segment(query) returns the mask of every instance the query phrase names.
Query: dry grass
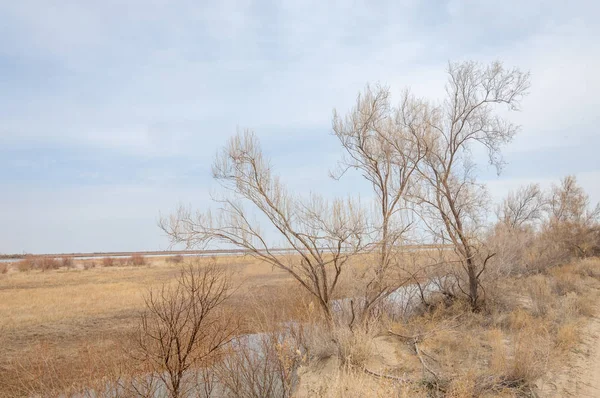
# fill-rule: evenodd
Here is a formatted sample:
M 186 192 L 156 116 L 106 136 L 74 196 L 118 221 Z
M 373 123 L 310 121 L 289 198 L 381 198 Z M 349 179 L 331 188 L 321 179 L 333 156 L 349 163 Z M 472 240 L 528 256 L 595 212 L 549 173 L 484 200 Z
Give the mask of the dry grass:
M 139 313 L 144 307 L 143 295 L 149 288 L 174 279 L 180 269 L 161 258 L 154 258 L 149 262 L 146 258 L 146 266 L 130 267 L 119 266 L 107 267 L 92 267 L 94 260 L 76 261 L 72 269 L 63 268 L 49 272 L 33 269 L 26 272 L 10 272 L 0 276 L 0 382 L 0 397 L 16 396 L 15 387 L 25 385 L 28 391 L 39 391 L 46 385 L 54 390 L 91 381 L 92 374 L 80 371 L 91 367 L 111 369 L 122 365 L 125 355 L 123 347 L 137 327 Z M 238 257 L 218 258 L 219 262 L 229 264 L 234 273 L 236 283 L 248 282 L 240 287 L 237 294 L 242 296 L 250 291 L 249 285 L 258 291 L 289 282 L 286 275 L 250 258 Z M 102 366 L 89 361 L 89 350 L 96 352 L 95 357 Z M 105 371 L 97 371 L 96 375 L 103 375 Z M 4 394 L 8 389 L 14 393 Z
M 581 329 L 586 319 L 596 313 L 600 287 L 595 271 L 600 265 L 600 259 L 589 260 L 551 269 L 547 273 L 518 278 L 510 277 L 499 280 L 497 288 L 506 295 L 501 306 L 496 306 L 497 302 L 493 299 L 482 313 L 469 313 L 459 301 L 448 307 L 442 303 L 405 323 L 395 325 L 394 332 L 403 336 L 418 336 L 421 360 L 429 367 L 426 372 L 422 366 L 413 368 L 412 373 L 406 373 L 414 380 L 426 380 L 439 395 L 456 397 L 489 396 L 511 396 L 525 394 L 535 388 L 536 382 L 551 370 L 556 369 L 568 361 L 570 351 L 580 342 Z
M 373 331 L 366 327 L 359 327 L 351 331 L 346 327 L 337 327 L 333 333 L 333 337 L 339 350 L 338 354 L 343 364 L 360 368 L 364 366 L 373 355 L 374 349 L 374 335 Z
M 300 366 L 301 379 L 297 396 L 333 397 L 436 396 L 459 397 L 488 396 L 514 396 L 530 392 L 539 379 L 568 360 L 570 351 L 577 347 L 586 318 L 596 313 L 600 284 L 600 259 L 589 259 L 530 276 L 497 278 L 486 307 L 481 313 L 471 313 L 464 301 L 440 301 L 407 318 L 390 323 L 395 336 L 387 335 L 388 323 L 379 323 L 351 331 L 339 325 L 331 328 L 326 325 L 313 300 L 284 273 L 245 257 L 220 257 L 218 261 L 230 265 L 239 286 L 233 299 L 232 308 L 242 309 L 238 315 L 245 321 L 242 331 L 275 333 L 289 320 L 302 321 L 292 328 L 289 338 L 269 345 L 272 360 L 267 367 L 282 370 Z M 73 266 L 45 272 L 40 269 L 0 274 L 0 397 L 41 394 L 50 397 L 51 393 L 99 383 L 97 374 L 112 378 L 132 372 L 126 353 L 143 305 L 143 295 L 148 288 L 173 280 L 179 268 L 165 259 L 146 258 L 146 266 L 130 267 L 118 263 L 109 267 L 90 267 L 94 260 L 76 261 Z M 257 368 L 249 362 L 240 371 L 250 375 Z

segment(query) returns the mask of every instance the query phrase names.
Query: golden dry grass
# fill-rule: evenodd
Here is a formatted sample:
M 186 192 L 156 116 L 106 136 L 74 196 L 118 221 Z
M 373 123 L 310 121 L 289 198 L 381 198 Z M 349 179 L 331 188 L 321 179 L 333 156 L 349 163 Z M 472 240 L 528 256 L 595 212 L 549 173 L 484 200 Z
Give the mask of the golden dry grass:
M 577 347 L 586 318 L 596 314 L 600 288 L 600 260 L 594 259 L 550 269 L 541 275 L 499 278 L 490 291 L 489 304 L 483 312 L 472 313 L 465 302 L 459 300 L 450 305 L 441 302 L 413 317 L 390 325 L 393 332 L 405 336 L 417 336 L 420 353 L 429 369 L 425 370 L 410 341 L 386 334 L 390 322 L 351 335 L 345 330 L 326 331 L 322 328 L 304 337 L 318 362 L 304 364 L 304 373 L 315 387 L 310 394 L 325 397 L 358 396 L 429 396 L 441 393 L 449 397 L 496 396 L 513 396 L 525 393 L 550 370 L 556 369 L 567 361 L 570 351 Z M 90 261 L 78 262 L 68 269 L 20 272 L 12 270 L 0 275 L 0 397 L 31 395 L 43 391 L 43 396 L 52 396 L 71 388 L 93 384 L 99 376 L 112 377 L 119 375 L 128 364 L 128 348 L 144 305 L 143 297 L 147 289 L 174 280 L 180 266 L 163 258 L 146 258 L 146 266 L 89 267 Z M 220 257 L 217 261 L 233 269 L 234 283 L 240 285 L 231 304 L 245 321 L 244 331 L 256 330 L 267 331 L 286 320 L 294 319 L 317 324 L 319 320 L 311 319 L 311 300 L 287 274 L 248 257 Z M 370 375 L 364 369 L 411 380 L 408 384 Z M 337 357 L 336 367 L 323 369 L 321 362 Z M 359 274 L 365 259 L 359 259 L 353 271 Z M 378 353 L 378 346 L 384 343 L 386 355 Z M 332 351 L 332 338 L 339 343 Z M 501 294 L 502 300 L 491 296 Z
M 92 261 L 77 261 L 73 268 L 48 271 L 32 270 L 26 272 L 12 271 L 0 275 L 0 396 L 22 395 L 29 391 L 35 391 L 54 384 L 57 391 L 68 386 L 90 381 L 91 374 L 81 370 L 100 367 L 104 370 L 122 365 L 127 345 L 137 326 L 139 313 L 144 307 L 144 295 L 150 288 L 173 280 L 179 271 L 179 265 L 168 262 L 163 258 L 147 258 L 144 266 L 85 267 Z M 228 265 L 233 270 L 234 282 L 240 286 L 236 298 L 246 297 L 252 289 L 253 297 L 260 296 L 262 291 L 291 282 L 287 275 L 251 258 L 250 257 L 221 257 L 217 261 Z M 199 259 L 205 263 L 211 259 Z

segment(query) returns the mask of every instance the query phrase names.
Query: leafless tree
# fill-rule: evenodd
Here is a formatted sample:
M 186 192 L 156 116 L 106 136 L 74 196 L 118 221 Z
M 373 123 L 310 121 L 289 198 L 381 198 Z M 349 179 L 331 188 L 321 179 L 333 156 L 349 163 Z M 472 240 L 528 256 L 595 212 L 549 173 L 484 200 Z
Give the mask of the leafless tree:
M 272 172 L 270 162 L 263 154 L 256 136 L 250 130 L 233 137 L 228 144 L 217 156 L 213 166 L 213 176 L 230 194 L 215 200 L 220 206 L 217 212 L 192 212 L 189 208 L 181 207 L 175 214 L 160 220 L 160 226 L 170 237 L 173 243 L 184 242 L 188 247 L 203 246 L 211 242 L 231 245 L 244 249 L 251 255 L 287 272 L 316 298 L 325 315 L 331 320 L 330 302 L 349 258 L 361 250 L 364 245 L 365 225 L 363 213 L 358 204 L 349 200 L 335 200 L 330 202 L 314 194 L 307 199 L 290 195 L 278 178 Z M 266 234 L 254 217 L 258 214 L 267 219 L 274 231 L 283 241 L 282 247 L 290 250 L 296 256 L 282 256 L 272 251 L 272 242 L 267 241 Z M 250 204 L 251 210 L 245 209 L 244 204 Z
M 583 189 L 577 182 L 576 177 L 571 175 L 566 177 L 561 180 L 559 185 L 553 185 L 550 192 L 550 215 L 553 220 L 557 222 L 565 222 L 588 223 L 595 221 L 600 217 L 600 204 L 598 204 L 591 210 L 589 197 Z
M 423 221 L 437 241 L 443 243 L 452 243 L 466 277 L 467 286 L 457 285 L 468 298 L 473 310 L 480 308 L 480 279 L 489 259 L 495 254 L 487 250 L 481 239 L 482 227 L 485 222 L 488 202 L 485 187 L 477 182 L 474 171 L 475 167 L 470 150 L 475 143 L 487 148 L 490 163 L 500 172 L 502 164 L 501 147 L 512 139 L 519 128 L 496 114 L 495 109 L 497 105 L 507 105 L 510 110 L 518 110 L 520 101 L 529 86 L 529 75 L 516 69 L 507 70 L 497 61 L 485 67 L 473 62 L 449 63 L 445 100 L 431 112 L 428 134 L 424 136 L 428 154 L 417 166 L 424 183 L 416 196 L 422 207 L 421 213 Z
M 413 218 L 406 199 L 416 182 L 418 175 L 416 171 L 417 165 L 425 154 L 422 137 L 428 129 L 427 122 L 429 109 L 422 103 L 417 103 L 408 92 L 404 94 L 403 100 L 399 108 L 391 107 L 390 94 L 388 87 L 377 86 L 373 89 L 367 86 L 363 93 L 359 95 L 354 106 L 346 116 L 342 117 L 334 109 L 333 130 L 345 152 L 344 158 L 340 161 L 338 169 L 331 176 L 339 180 L 349 169 L 357 169 L 371 185 L 375 194 L 375 217 L 369 219 L 372 233 L 370 248 L 378 253 L 376 263 L 369 268 L 375 272 L 367 283 L 363 312 L 367 312 L 373 305 L 393 292 L 398 286 L 398 281 L 390 275 L 390 268 L 397 257 L 393 254 L 403 249 Z
M 550 218 L 545 233 L 551 239 L 563 245 L 568 249 L 575 250 L 575 254 L 579 256 L 586 256 L 594 252 L 600 251 L 600 203 L 592 208 L 587 194 L 577 182 L 575 176 L 567 176 L 561 180 L 560 184 L 552 186 L 550 193 Z
M 499 207 L 497 211 L 498 219 L 506 226 L 511 229 L 517 229 L 527 225 L 534 225 L 542 220 L 546 211 L 547 205 L 547 201 L 543 192 L 540 188 L 539 184 L 531 184 L 519 188 L 515 191 L 508 194 Z
M 167 284 L 158 289 L 151 290 L 145 300 L 146 310 L 142 313 L 138 339 L 140 353 L 139 358 L 149 365 L 153 376 L 162 380 L 171 397 L 175 398 L 187 396 L 190 392 L 185 379 L 198 368 L 209 364 L 215 356 L 231 339 L 236 328 L 235 323 L 229 321 L 222 311 L 222 305 L 229 298 L 233 291 L 231 279 L 224 269 L 213 262 L 208 265 L 190 264 L 183 266 L 175 285 Z

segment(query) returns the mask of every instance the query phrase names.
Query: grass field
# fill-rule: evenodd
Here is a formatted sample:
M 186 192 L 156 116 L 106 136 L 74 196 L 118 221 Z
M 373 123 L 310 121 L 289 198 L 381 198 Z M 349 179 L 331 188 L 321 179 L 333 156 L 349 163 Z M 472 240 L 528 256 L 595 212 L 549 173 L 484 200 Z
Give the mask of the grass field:
M 168 262 L 163 258 L 146 259 L 146 265 L 136 267 L 126 266 L 83 268 L 90 260 L 76 262 L 72 268 L 46 271 L 9 272 L 0 276 L 0 386 L 5 385 L 0 391 L 6 391 L 8 386 L 23 385 L 19 388 L 34 390 L 37 384 L 62 382 L 65 386 L 80 383 L 90 378 L 88 372 L 91 361 L 99 367 L 108 368 L 119 365 L 123 357 L 124 348 L 136 329 L 140 312 L 144 307 L 144 295 L 151 288 L 172 280 L 179 274 L 179 265 Z M 261 291 L 281 288 L 291 282 L 287 275 L 249 257 L 226 256 L 216 260 L 226 263 L 233 273 L 234 281 L 239 287 L 234 298 L 260 295 Z M 197 261 L 206 262 L 211 260 L 205 258 Z
M 302 382 L 297 392 L 298 396 L 340 397 L 355 396 L 371 391 L 371 396 L 430 396 L 431 390 L 424 381 L 433 382 L 450 397 L 493 396 L 517 396 L 529 393 L 534 385 L 544 386 L 548 374 L 556 374 L 569 361 L 570 353 L 579 346 L 581 331 L 589 317 L 596 314 L 600 293 L 600 263 L 596 258 L 549 269 L 544 273 L 518 277 L 504 277 L 487 282 L 488 306 L 484 312 L 472 313 L 460 299 L 448 306 L 441 301 L 431 307 L 402 320 L 383 320 L 374 327 L 349 334 L 342 329 L 326 332 L 320 329 L 306 340 L 314 357 L 298 369 Z M 150 289 L 175 280 L 180 271 L 180 265 L 163 258 L 150 258 L 140 266 L 105 266 L 94 260 L 78 260 L 68 268 L 20 271 L 16 265 L 0 276 L 0 397 L 29 396 L 60 396 L 60 392 L 79 389 L 134 372 L 131 351 L 141 312 L 145 307 L 144 297 Z M 197 260 L 202 264 L 217 261 L 231 271 L 236 290 L 228 307 L 242 323 L 238 333 L 264 330 L 252 320 L 268 319 L 271 325 L 280 325 L 280 321 L 306 317 L 309 299 L 287 274 L 249 257 L 226 256 L 213 259 L 204 258 Z M 397 385 L 388 377 L 407 377 L 414 382 Z M 359 259 L 353 270 L 359 270 L 365 259 Z M 415 353 L 417 345 L 428 357 Z M 336 340 L 337 349 L 332 351 L 331 340 Z M 428 371 L 421 365 L 424 358 L 428 364 Z

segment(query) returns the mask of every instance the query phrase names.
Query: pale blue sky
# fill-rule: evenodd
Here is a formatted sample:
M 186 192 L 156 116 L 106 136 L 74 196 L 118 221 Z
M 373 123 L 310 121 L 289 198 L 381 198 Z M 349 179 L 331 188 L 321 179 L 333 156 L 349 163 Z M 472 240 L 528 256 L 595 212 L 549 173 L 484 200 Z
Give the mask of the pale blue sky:
M 311 189 L 328 195 L 345 194 L 357 186 L 356 179 L 334 182 L 326 176 L 340 154 L 330 127 L 332 109 L 346 110 L 366 83 L 381 82 L 398 92 L 408 85 L 417 94 L 438 98 L 443 94 L 444 70 L 448 60 L 502 61 L 532 72 L 531 94 L 523 103 L 523 112 L 511 116 L 524 127 L 505 153 L 508 164 L 500 178 L 484 167 L 480 173 L 496 199 L 523 182 L 540 181 L 545 187 L 567 174 L 575 174 L 595 201 L 600 200 L 599 117 L 600 65 L 600 5 L 595 1 L 400 1 L 378 2 L 337 1 L 229 2 L 134 0 L 124 1 L 17 1 L 0 2 L 0 252 L 50 252 L 165 249 L 169 244 L 155 225 L 159 212 L 168 212 L 180 202 L 209 206 L 210 166 L 214 152 L 239 128 L 253 128 L 291 189 L 303 192 Z

